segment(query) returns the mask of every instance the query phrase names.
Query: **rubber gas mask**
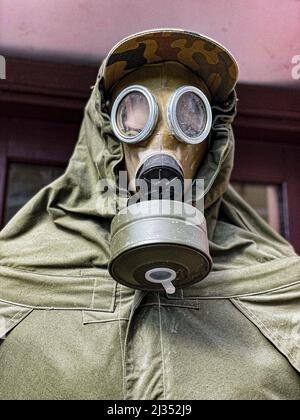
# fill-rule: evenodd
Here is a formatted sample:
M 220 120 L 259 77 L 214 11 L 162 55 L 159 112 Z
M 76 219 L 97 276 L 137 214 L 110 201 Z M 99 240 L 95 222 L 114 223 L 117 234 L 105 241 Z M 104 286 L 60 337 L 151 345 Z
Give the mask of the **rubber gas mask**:
M 112 94 L 111 123 L 116 139 L 122 143 L 129 182 L 129 188 L 139 199 L 132 202 L 115 217 L 112 224 L 111 261 L 109 267 L 110 273 L 117 281 L 130 287 L 145 290 L 165 290 L 169 294 L 175 293 L 176 287 L 182 288 L 199 281 L 209 274 L 211 267 L 205 219 L 202 212 L 184 201 L 184 197 L 206 153 L 212 121 L 212 117 L 208 91 L 200 79 L 182 65 L 172 62 L 142 67 L 121 80 L 114 89 Z

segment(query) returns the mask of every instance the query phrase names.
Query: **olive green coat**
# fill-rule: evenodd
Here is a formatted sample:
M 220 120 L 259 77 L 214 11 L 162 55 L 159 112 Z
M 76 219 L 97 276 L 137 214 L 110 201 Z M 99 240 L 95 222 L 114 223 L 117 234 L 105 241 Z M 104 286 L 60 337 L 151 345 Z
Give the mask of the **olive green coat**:
M 107 268 L 110 252 L 110 224 L 118 203 L 115 196 L 105 199 L 99 187 L 98 180 L 108 177 L 113 185 L 117 182 L 116 171 L 123 159 L 122 148 L 112 135 L 109 119 L 102 105 L 104 101 L 99 89 L 103 71 L 102 67 L 86 111 L 78 144 L 65 174 L 31 200 L 0 234 L 0 334 L 3 339 L 0 345 L 0 399 L 268 399 L 300 399 L 300 259 L 286 242 L 268 227 L 228 184 L 233 165 L 234 141 L 231 126 L 235 113 L 235 93 L 222 105 L 214 107 L 213 133 L 210 151 L 198 174 L 198 178 L 204 178 L 206 190 L 205 204 L 211 252 L 214 263 L 213 272 L 203 281 L 173 296 L 135 291 L 115 283 L 108 275 Z

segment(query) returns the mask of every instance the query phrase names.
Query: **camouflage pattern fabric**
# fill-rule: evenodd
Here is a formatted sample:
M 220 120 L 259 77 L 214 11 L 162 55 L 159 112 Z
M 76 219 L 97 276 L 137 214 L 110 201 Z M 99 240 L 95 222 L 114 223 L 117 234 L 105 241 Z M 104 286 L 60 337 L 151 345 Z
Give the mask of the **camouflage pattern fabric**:
M 215 102 L 226 100 L 229 95 L 234 88 L 238 78 L 238 66 L 234 58 L 226 48 L 209 38 L 196 33 L 189 32 L 181 30 L 168 29 L 166 30 L 156 30 L 140 33 L 124 39 L 113 48 L 106 59 L 103 84 L 106 91 L 110 89 L 117 82 L 124 76 L 142 66 L 167 61 L 176 61 L 186 66 L 200 77 L 208 87 Z

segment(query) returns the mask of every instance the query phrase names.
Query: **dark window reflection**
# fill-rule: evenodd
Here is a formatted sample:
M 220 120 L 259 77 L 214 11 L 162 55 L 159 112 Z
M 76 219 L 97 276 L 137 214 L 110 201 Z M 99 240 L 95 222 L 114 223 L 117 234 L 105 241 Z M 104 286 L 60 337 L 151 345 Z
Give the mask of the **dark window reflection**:
M 7 190 L 5 208 L 5 218 L 4 222 L 7 223 L 37 192 L 57 178 L 64 172 L 64 168 L 41 165 L 36 165 L 20 163 L 11 163 L 9 166 L 7 186 Z
M 251 207 L 255 209 L 257 213 L 273 227 L 276 231 L 285 236 L 287 236 L 287 227 L 285 226 L 284 211 L 283 212 L 284 207 L 282 190 L 281 186 L 275 185 L 266 185 L 236 182 L 232 184 L 232 185 L 241 196 L 249 203 Z

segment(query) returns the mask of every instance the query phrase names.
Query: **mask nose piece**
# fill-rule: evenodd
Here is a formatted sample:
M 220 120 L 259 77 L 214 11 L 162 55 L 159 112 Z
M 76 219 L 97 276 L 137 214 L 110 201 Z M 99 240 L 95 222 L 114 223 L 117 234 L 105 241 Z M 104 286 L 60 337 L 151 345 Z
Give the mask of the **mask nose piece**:
M 165 154 L 157 154 L 148 158 L 139 168 L 137 172 L 136 178 L 140 194 L 145 199 L 161 199 L 166 197 L 172 200 L 182 200 L 184 188 L 184 173 L 182 168 L 178 162 L 172 156 Z

